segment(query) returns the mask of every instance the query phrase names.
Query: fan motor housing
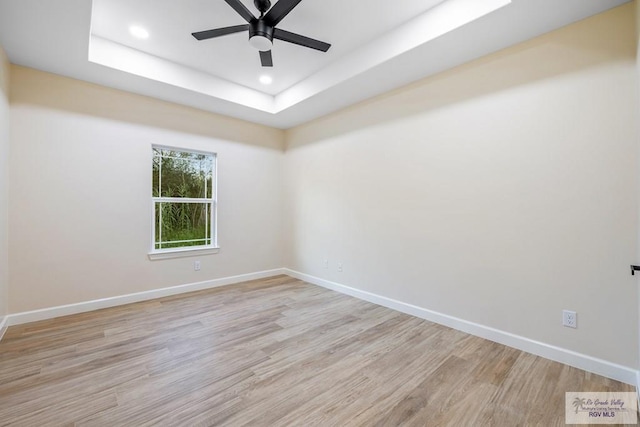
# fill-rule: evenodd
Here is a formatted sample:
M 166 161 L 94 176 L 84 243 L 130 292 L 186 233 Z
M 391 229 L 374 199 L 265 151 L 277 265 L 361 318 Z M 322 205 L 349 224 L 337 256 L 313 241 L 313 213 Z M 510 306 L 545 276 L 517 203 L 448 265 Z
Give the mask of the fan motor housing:
M 256 48 L 261 51 L 266 51 L 270 50 L 272 45 L 273 39 L 273 27 L 269 25 L 262 19 L 258 19 L 251 22 L 249 26 L 249 40 L 252 45 Z

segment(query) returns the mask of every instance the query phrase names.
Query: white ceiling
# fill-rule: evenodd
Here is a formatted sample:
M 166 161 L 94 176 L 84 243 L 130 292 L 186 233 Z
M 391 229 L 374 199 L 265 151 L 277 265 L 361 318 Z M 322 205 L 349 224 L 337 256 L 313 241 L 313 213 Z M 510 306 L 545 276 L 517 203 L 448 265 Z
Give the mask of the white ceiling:
M 331 49 L 324 53 L 276 40 L 273 49 L 274 68 L 261 67 L 257 51 L 249 45 L 247 32 L 199 42 L 191 36 L 192 32 L 245 23 L 224 0 L 93 0 L 93 5 L 85 0 L 0 0 L 0 42 L 14 63 L 281 128 L 289 128 L 389 90 L 447 69 L 627 2 L 619 0 L 405 0 L 398 2 L 379 0 L 304 0 L 279 24 L 279 28 L 331 43 Z M 151 34 L 147 40 L 134 39 L 128 31 L 131 24 L 143 26 Z M 262 85 L 258 79 L 264 73 L 274 78 L 272 85 Z M 242 0 L 249 10 L 257 14 L 252 0 Z
M 272 53 L 274 60 L 273 70 L 261 67 L 257 51 L 248 44 L 248 31 L 200 42 L 191 37 L 192 32 L 247 23 L 235 11 L 222 0 L 94 0 L 91 27 L 92 34 L 153 55 L 271 95 L 276 95 L 381 34 L 397 27 L 414 17 L 423 13 L 444 0 L 404 0 L 399 8 L 383 7 L 389 2 L 384 0 L 369 0 L 365 19 L 358 19 L 360 2 L 339 0 L 303 1 L 279 24 L 280 28 L 331 43 L 332 47 L 327 54 L 276 40 Z M 151 35 L 149 39 L 142 40 L 132 37 L 129 31 L 130 24 L 137 24 L 147 29 Z M 257 78 L 262 74 L 272 75 L 274 82 L 268 86 L 262 85 Z M 255 15 L 259 14 L 251 0 L 243 0 L 243 4 Z

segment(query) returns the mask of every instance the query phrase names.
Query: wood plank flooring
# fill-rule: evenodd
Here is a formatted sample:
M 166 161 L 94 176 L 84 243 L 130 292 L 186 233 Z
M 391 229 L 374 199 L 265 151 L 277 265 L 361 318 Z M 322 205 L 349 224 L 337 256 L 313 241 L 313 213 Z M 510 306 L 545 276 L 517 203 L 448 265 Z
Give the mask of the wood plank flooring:
M 193 426 L 473 426 L 564 425 L 564 391 L 633 391 L 633 387 L 327 290 L 284 276 L 269 279 L 11 327 L 0 344 L 0 426 L 15 426 Z

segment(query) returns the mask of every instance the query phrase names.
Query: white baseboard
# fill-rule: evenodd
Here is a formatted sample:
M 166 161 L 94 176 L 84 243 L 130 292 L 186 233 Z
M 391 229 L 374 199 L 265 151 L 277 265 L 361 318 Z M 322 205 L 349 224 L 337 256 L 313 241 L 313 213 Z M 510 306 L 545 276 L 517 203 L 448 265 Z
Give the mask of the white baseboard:
M 284 274 L 329 289 L 430 321 L 514 348 L 545 358 L 626 383 L 637 387 L 640 383 L 640 371 L 631 368 L 555 346 L 458 318 L 378 295 L 288 269 L 284 269 Z
M 285 274 L 303 281 L 345 294 L 430 321 L 539 356 L 626 383 L 640 387 L 640 371 L 600 359 L 482 325 L 354 288 L 288 269 L 283 268 L 234 276 L 136 293 L 108 298 L 8 315 L 0 320 L 0 341 L 8 326 L 21 324 L 143 301 L 195 291 L 213 288 Z
M 21 324 L 90 311 L 153 299 L 228 285 L 276 276 L 284 273 L 284 269 L 276 269 L 266 271 L 251 273 L 206 281 L 158 289 L 131 294 L 54 307 L 8 315 L 5 321 L 8 326 Z
M 8 324 L 8 316 L 2 316 L 4 317 L 0 318 L 0 341 L 1 341 L 9 325 Z

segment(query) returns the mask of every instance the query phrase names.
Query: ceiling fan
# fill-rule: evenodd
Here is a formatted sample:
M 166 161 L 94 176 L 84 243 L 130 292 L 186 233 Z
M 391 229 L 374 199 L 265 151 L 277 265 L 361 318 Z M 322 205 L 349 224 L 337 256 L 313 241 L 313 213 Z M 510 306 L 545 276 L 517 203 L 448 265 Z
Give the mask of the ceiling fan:
M 256 18 L 240 0 L 223 0 L 230 6 L 248 23 L 246 24 L 227 27 L 191 33 L 198 40 L 205 40 L 245 31 L 249 31 L 249 43 L 259 51 L 262 67 L 273 67 L 273 61 L 271 51 L 273 44 L 273 38 L 324 52 L 328 51 L 330 44 L 277 28 L 276 25 L 292 11 L 302 0 L 278 0 L 271 9 L 271 0 L 254 0 L 254 4 L 260 13 L 260 17 Z

